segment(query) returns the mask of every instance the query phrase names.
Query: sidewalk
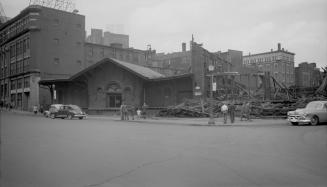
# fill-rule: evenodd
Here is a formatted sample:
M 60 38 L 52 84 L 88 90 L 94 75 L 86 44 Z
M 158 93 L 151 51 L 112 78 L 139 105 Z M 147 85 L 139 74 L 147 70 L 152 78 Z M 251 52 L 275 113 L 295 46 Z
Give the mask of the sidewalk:
M 229 119 L 228 120 L 226 124 L 223 123 L 223 118 L 216 118 L 214 119 L 215 123 L 214 125 L 210 125 L 208 124 L 209 118 L 179 118 L 169 117 L 171 118 L 165 117 L 151 117 L 146 119 L 142 119 L 128 120 L 124 121 L 120 120 L 120 116 L 107 116 L 91 115 L 87 117 L 89 118 L 87 119 L 99 119 L 110 120 L 120 122 L 142 123 L 153 124 L 177 125 L 199 126 L 236 126 L 253 125 L 257 126 L 264 125 L 287 125 L 287 121 L 284 119 L 253 119 L 249 121 L 240 121 L 240 118 L 236 117 L 234 123 L 231 123 Z
M 234 123 L 230 123 L 230 119 L 228 117 L 228 120 L 226 124 L 223 123 L 223 119 L 222 117 L 214 119 L 215 123 L 215 125 L 210 125 L 208 124 L 209 118 L 192 118 L 162 117 L 150 117 L 146 119 L 137 119 L 135 116 L 135 120 L 122 121 L 120 120 L 120 116 L 116 115 L 111 116 L 99 115 L 89 115 L 88 114 L 87 119 L 93 120 L 107 120 L 121 122 L 140 123 L 153 124 L 172 125 L 176 125 L 199 126 L 250 126 L 254 126 L 277 125 L 287 125 L 288 122 L 284 119 L 253 119 L 250 121 L 240 121 L 240 117 L 236 117 Z M 1 110 L 1 112 L 5 112 L 17 114 L 44 117 L 43 114 L 39 113 L 35 114 L 29 111 L 13 110 L 7 111 L 9 110 Z

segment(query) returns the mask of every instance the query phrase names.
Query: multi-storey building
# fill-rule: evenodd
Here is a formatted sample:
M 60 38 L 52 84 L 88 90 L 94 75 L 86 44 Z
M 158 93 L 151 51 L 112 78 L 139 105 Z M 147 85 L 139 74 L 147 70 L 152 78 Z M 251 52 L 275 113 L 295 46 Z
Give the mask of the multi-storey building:
M 84 52 L 84 56 L 85 62 L 87 67 L 105 58 L 113 58 L 127 62 L 128 62 L 139 65 L 146 66 L 148 65 L 148 59 L 149 59 L 156 54 L 156 50 L 142 50 L 131 48 L 124 48 L 123 49 L 121 45 L 115 45 L 109 46 L 91 43 L 85 42 L 84 47 L 85 51 Z
M 38 83 L 42 79 L 65 78 L 85 68 L 84 61 L 85 19 L 86 18 L 82 15 L 36 5 L 32 5 L 26 8 L 13 18 L 0 26 L 0 89 L 0 96 L 2 104 L 8 105 L 9 104 L 16 108 L 24 110 L 31 110 L 32 106 L 40 104 L 49 100 L 48 88 L 40 87 Z
M 108 31 L 104 32 L 103 40 L 103 44 L 109 46 L 113 44 L 121 44 L 123 48 L 129 48 L 129 36 L 124 34 L 120 34 L 112 33 Z
M 91 34 L 87 37 L 87 42 L 97 44 L 103 44 L 103 30 L 101 29 L 96 29 L 92 28 L 91 30 Z
M 319 68 L 316 67 L 316 63 L 313 63 L 303 62 L 299 64 L 298 67 L 295 67 L 295 85 L 300 88 L 307 88 L 314 87 L 318 87 L 320 84 L 321 79 L 320 72 Z
M 279 42 L 278 44 L 278 49 L 274 51 L 272 48 L 270 52 L 259 53 L 257 54 L 251 54 L 244 56 L 243 57 L 243 63 L 246 67 L 250 67 L 257 68 L 259 71 L 264 72 L 270 72 L 270 75 L 274 77 L 278 82 L 282 83 L 287 87 L 291 86 L 295 84 L 294 63 L 294 59 L 295 53 L 289 52 L 283 48 L 281 48 L 281 44 Z

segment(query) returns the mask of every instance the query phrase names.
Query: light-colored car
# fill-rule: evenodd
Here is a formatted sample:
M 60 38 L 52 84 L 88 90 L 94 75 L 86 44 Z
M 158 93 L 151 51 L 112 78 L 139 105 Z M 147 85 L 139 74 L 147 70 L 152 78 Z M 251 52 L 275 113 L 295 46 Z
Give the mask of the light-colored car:
M 62 108 L 63 104 L 52 104 L 49 108 L 49 110 L 45 110 L 43 114 L 44 114 L 45 117 L 50 117 L 50 114 L 58 111 L 60 108 L 61 106 Z
M 290 111 L 287 113 L 288 117 L 287 120 L 293 124 L 291 125 L 306 124 L 317 125 L 320 123 L 327 122 L 327 101 L 313 101 L 309 103 L 308 103 L 305 108 L 299 109 L 294 110 L 296 111 Z

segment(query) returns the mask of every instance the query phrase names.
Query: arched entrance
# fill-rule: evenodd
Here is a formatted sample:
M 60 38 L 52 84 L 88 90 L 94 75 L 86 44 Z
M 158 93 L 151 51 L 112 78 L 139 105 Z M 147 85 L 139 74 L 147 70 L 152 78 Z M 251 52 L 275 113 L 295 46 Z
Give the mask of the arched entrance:
M 106 107 L 109 108 L 116 108 L 121 106 L 122 100 L 122 92 L 120 84 L 116 82 L 111 82 L 113 83 L 109 83 L 106 88 Z

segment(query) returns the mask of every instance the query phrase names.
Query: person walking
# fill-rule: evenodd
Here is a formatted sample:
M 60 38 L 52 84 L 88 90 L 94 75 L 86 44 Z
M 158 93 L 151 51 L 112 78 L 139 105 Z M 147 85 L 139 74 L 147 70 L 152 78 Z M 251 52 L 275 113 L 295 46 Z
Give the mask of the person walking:
M 221 107 L 221 111 L 223 115 L 224 119 L 224 124 L 228 123 L 227 122 L 227 119 L 228 107 L 224 102 L 223 105 Z
M 243 121 L 243 118 L 247 118 L 246 115 L 246 103 L 243 103 L 241 107 L 241 119 L 239 120 Z
M 38 110 L 36 105 L 33 106 L 33 111 L 35 115 L 37 114 Z
M 250 115 L 251 113 L 251 104 L 249 101 L 246 105 L 246 112 L 247 120 L 250 121 L 251 121 Z
M 120 107 L 121 120 L 125 120 L 125 115 L 126 111 L 125 113 L 126 107 L 124 103 L 122 103 Z
M 228 108 L 229 113 L 230 117 L 231 123 L 234 123 L 235 119 L 235 113 L 236 107 L 234 103 L 235 102 L 231 102 L 229 107 Z

